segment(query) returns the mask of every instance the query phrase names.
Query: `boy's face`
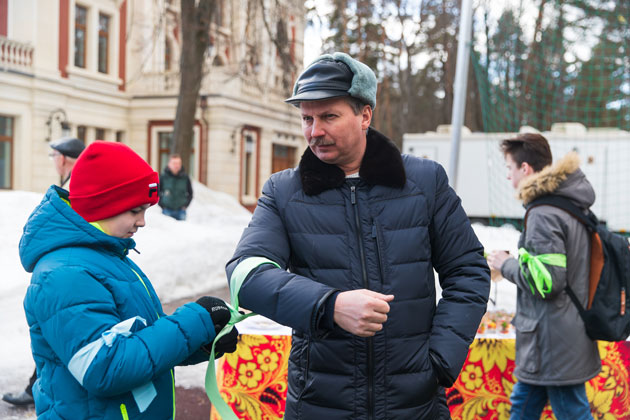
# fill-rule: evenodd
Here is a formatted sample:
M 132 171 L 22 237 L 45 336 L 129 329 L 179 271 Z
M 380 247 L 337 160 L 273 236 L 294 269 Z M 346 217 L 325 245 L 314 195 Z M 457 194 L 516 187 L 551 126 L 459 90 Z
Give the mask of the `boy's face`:
M 144 205 L 137 207 L 107 219 L 97 221 L 107 234 L 120 238 L 131 238 L 137 231 L 141 227 L 145 226 L 145 212 L 150 207 L 149 203 Z
M 507 179 L 510 180 L 514 189 L 517 189 L 520 181 L 530 175 L 534 173 L 533 168 L 526 162 L 524 162 L 520 165 L 516 162 L 508 152 L 505 156 L 505 161 L 508 172 Z

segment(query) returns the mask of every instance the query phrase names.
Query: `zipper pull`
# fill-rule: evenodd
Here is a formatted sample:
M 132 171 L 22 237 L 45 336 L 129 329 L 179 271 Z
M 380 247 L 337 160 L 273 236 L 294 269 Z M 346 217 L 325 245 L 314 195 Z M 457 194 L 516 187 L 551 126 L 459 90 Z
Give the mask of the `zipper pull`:
M 132 250 L 136 252 L 137 254 L 141 254 L 140 251 L 139 252 L 136 248 L 132 248 Z
M 356 204 L 356 186 L 353 185 L 350 187 L 351 191 L 351 202 L 353 205 Z
M 375 222 L 372 227 L 372 238 L 376 238 L 377 236 L 377 230 Z

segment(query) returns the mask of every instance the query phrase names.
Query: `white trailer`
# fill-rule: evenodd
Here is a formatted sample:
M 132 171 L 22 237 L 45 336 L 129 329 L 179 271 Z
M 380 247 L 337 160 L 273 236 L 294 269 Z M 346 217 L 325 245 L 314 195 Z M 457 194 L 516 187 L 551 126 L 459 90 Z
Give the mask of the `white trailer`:
M 555 161 L 574 149 L 580 155 L 582 163 L 581 167 L 594 187 L 597 197 L 592 210 L 602 220 L 607 222 L 609 228 L 618 231 L 630 231 L 630 132 L 616 129 L 588 129 L 578 123 L 555 123 L 550 131 L 540 132 L 549 141 Z M 502 140 L 515 137 L 517 133 L 473 133 L 463 126 L 461 141 L 456 190 L 469 217 L 523 218 L 524 209 L 515 197 L 515 192 L 506 178 L 507 172 L 499 145 Z M 403 152 L 437 161 L 447 169 L 451 158 L 451 125 L 439 126 L 435 132 L 411 133 L 403 135 Z M 520 132 L 539 132 L 531 127 L 522 127 Z

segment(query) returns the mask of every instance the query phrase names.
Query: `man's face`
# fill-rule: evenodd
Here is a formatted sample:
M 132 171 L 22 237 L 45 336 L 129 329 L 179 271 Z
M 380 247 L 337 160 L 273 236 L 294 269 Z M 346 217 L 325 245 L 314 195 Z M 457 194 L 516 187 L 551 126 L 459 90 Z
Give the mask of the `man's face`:
M 178 174 L 181 169 L 182 165 L 182 161 L 181 158 L 170 158 L 168 163 L 168 167 L 173 174 Z
M 520 181 L 533 173 L 532 167 L 524 161 L 520 166 L 517 162 L 516 163 L 509 153 L 505 155 L 505 161 L 508 172 L 507 179 L 510 180 L 514 189 L 517 189 Z
M 328 100 L 300 102 L 300 107 L 302 118 L 302 127 L 304 136 L 307 141 L 312 152 L 322 161 L 329 164 L 335 164 L 348 173 L 357 172 L 365 150 L 366 139 L 365 131 L 369 126 L 372 115 L 370 106 L 365 106 L 359 115 L 355 115 L 351 106 L 343 98 L 333 98 Z
M 145 212 L 150 206 L 149 204 L 145 204 L 104 220 L 97 221 L 107 234 L 120 238 L 130 238 L 137 232 L 139 228 L 145 226 Z
M 49 156 L 53 161 L 56 170 L 59 175 L 62 176 L 64 175 L 64 170 L 65 156 L 56 150 L 53 149 L 49 154 Z

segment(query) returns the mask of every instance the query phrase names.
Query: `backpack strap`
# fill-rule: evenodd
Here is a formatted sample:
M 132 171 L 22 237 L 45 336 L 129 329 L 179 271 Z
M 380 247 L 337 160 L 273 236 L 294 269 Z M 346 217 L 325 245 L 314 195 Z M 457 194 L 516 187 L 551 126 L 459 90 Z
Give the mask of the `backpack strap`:
M 589 285 L 587 309 L 591 308 L 596 289 L 598 285 L 604 262 L 603 249 L 601 239 L 597 231 L 599 223 L 598 219 L 590 210 L 586 213 L 580 208 L 567 198 L 556 195 L 545 195 L 537 198 L 528 204 L 524 220 L 524 231 L 526 227 L 528 212 L 535 207 L 546 205 L 558 208 L 566 212 L 576 219 L 586 227 L 591 234 L 591 251 L 590 262 Z M 584 320 L 585 310 L 580 303 L 577 297 L 567 282 L 565 289 Z
M 545 195 L 537 198 L 528 204 L 524 222 L 526 227 L 527 215 L 532 208 L 544 205 L 555 207 L 565 211 L 586 226 L 589 231 L 594 232 L 596 231 L 599 223 L 596 217 L 592 212 L 584 213 L 584 211 L 567 198 L 556 195 Z

